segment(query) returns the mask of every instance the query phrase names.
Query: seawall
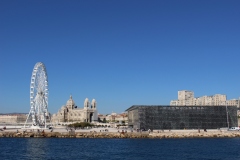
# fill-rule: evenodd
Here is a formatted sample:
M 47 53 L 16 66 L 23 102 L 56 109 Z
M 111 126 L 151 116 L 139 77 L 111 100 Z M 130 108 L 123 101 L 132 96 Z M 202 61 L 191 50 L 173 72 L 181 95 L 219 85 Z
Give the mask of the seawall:
M 33 138 L 156 138 L 160 139 L 165 138 L 227 138 L 240 137 L 240 132 L 238 131 L 221 131 L 207 132 L 203 132 L 203 131 L 199 133 L 197 131 L 195 132 L 164 132 L 158 133 L 150 132 L 152 133 L 145 132 L 139 133 L 141 132 L 130 132 L 124 133 L 116 132 L 118 133 L 108 132 L 57 132 L 48 132 L 44 133 L 40 132 L 41 133 L 31 132 L 11 132 L 3 131 L 5 132 L 0 132 L 0 137 L 16 137 L 22 138 L 20 137 Z

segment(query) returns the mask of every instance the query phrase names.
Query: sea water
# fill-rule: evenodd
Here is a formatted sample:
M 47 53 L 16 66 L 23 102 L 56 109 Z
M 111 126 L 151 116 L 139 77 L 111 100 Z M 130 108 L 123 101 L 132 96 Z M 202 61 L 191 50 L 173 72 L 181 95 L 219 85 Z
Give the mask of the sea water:
M 143 159 L 145 160 L 152 159 L 156 160 L 161 159 L 163 160 L 196 159 L 200 160 L 205 159 L 214 160 L 227 159 L 231 160 L 240 159 L 240 138 L 218 138 L 174 139 L 92 139 L 62 138 L 0 138 L 0 160 L 11 159 L 40 159 L 48 160 L 71 159 L 77 159 L 81 160 L 90 159 L 94 160 L 99 159 L 104 159 L 139 160 Z

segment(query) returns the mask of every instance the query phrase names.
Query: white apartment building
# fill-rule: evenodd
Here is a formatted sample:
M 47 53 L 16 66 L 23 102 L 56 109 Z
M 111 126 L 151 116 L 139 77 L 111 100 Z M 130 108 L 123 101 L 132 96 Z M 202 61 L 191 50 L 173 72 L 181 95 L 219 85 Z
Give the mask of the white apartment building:
M 210 106 L 214 106 L 225 105 L 226 103 L 226 95 L 218 94 L 217 94 L 210 96 L 205 96 L 207 95 L 200 97 L 194 98 L 195 103 L 193 104 L 196 105 Z
M 183 91 L 178 91 L 178 100 L 187 100 L 193 98 L 194 98 L 194 92 L 185 90 L 181 90 Z
M 171 106 L 186 106 L 193 105 L 194 101 L 194 93 L 193 91 L 181 90 L 183 91 L 178 91 L 178 100 L 171 100 L 170 103 Z
M 239 107 L 239 99 L 229 99 L 231 100 L 227 100 L 227 105 L 230 106 L 235 106 Z
M 179 106 L 191 105 L 193 103 L 194 99 L 194 92 L 185 90 L 181 90 L 183 91 L 178 91 L 178 100 L 172 100 L 170 103 L 170 105 L 181 105 Z
M 183 91 L 178 91 L 178 100 L 171 100 L 170 103 L 171 106 L 188 106 L 192 105 L 201 106 L 215 106 L 226 105 L 226 101 L 228 106 L 239 106 L 239 100 L 234 99 L 230 100 L 227 100 L 227 96 L 223 94 L 217 94 L 210 96 L 206 96 L 198 97 L 194 98 L 194 93 L 193 91 L 181 90 Z
M 178 106 L 178 100 L 171 100 L 170 102 L 170 106 Z

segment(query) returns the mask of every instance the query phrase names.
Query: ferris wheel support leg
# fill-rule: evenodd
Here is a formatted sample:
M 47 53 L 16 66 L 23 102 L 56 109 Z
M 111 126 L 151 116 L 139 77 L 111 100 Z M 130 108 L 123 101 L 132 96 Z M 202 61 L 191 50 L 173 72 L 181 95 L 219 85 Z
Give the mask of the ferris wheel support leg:
M 54 126 L 53 125 L 51 116 L 49 116 L 50 122 L 50 126 Z
M 46 127 L 46 114 L 44 118 L 45 124 L 45 129 Z
M 24 127 L 25 128 L 27 122 L 30 114 L 31 113 L 31 109 L 30 111 L 25 122 Z

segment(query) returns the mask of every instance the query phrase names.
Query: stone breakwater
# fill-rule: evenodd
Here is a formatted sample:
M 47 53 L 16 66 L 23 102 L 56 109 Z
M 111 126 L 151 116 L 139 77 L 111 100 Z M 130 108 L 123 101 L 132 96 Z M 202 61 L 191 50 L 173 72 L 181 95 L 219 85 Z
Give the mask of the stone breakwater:
M 108 132 L 75 132 L 61 132 L 63 133 L 57 132 L 35 133 L 33 132 L 18 132 L 20 133 L 12 132 L 0 132 L 0 137 L 24 137 L 28 138 L 32 137 L 37 138 L 156 138 L 160 139 L 165 138 L 227 138 L 240 137 L 240 132 L 234 132 L 226 131 L 224 132 L 199 132 L 201 133 L 195 132 L 169 132 L 163 133 L 165 132 L 159 133 L 150 133 L 142 132 L 144 133 L 134 132 L 126 133 L 122 133 L 116 132 L 118 133 Z

